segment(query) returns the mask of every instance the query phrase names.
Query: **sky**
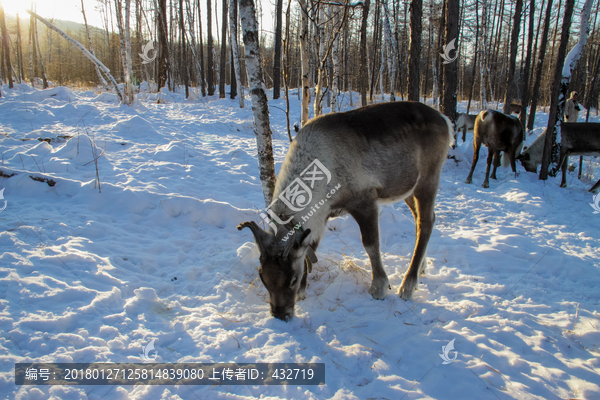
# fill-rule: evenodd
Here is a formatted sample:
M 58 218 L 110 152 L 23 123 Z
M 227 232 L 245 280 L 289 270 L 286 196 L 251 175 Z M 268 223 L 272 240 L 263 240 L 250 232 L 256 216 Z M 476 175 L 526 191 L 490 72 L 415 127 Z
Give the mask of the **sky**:
M 81 0 L 36 0 L 37 14 L 47 19 L 57 19 L 82 23 L 84 22 L 81 10 Z M 83 0 L 87 19 L 89 25 L 101 28 L 104 26 L 102 19 L 102 13 L 95 10 L 98 4 L 98 0 Z M 18 13 L 22 17 L 27 16 L 25 9 L 29 8 L 27 0 L 0 0 L 4 7 L 6 15 L 14 15 Z M 262 5 L 263 9 L 262 26 L 260 26 L 261 30 L 271 32 L 274 30 L 273 25 L 273 19 L 271 15 L 273 9 L 272 0 L 258 0 Z M 206 1 L 200 1 L 201 5 L 204 25 L 206 22 Z M 213 7 L 217 7 L 217 15 L 221 15 L 221 1 L 213 1 Z M 217 27 L 221 25 L 221 17 L 218 22 L 213 17 L 213 32 L 216 34 Z M 114 4 L 112 0 L 110 4 Z

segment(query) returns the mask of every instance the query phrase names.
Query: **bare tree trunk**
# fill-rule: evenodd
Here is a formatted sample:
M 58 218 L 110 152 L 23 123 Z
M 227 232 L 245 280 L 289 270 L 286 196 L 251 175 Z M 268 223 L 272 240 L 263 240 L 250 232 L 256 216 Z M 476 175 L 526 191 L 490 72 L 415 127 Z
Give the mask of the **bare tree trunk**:
M 361 105 L 366 107 L 367 103 L 368 72 L 366 43 L 367 41 L 367 34 L 368 16 L 370 4 L 370 0 L 365 0 L 363 4 L 363 11 L 361 27 L 360 34 L 360 61 L 359 84 L 361 99 Z
M 234 65 L 235 71 L 235 76 L 236 82 L 240 92 L 239 97 L 239 102 L 240 108 L 244 108 L 244 95 L 243 88 L 241 82 L 241 76 L 240 59 L 238 42 L 237 33 L 237 0 L 229 0 L 230 2 L 229 22 L 230 26 L 230 41 L 233 54 L 232 61 Z
M 534 24 L 535 8 L 535 0 L 530 0 L 529 29 L 527 48 L 527 55 L 526 57 L 524 73 L 522 89 L 522 96 L 520 118 L 522 127 L 526 128 L 527 116 L 527 107 L 529 103 L 530 97 L 529 85 L 531 64 L 533 49 Z M 525 130 L 524 128 L 523 133 L 525 136 Z
M 12 89 L 13 87 L 13 80 L 11 71 L 12 67 L 10 59 L 10 47 L 8 41 L 9 38 L 6 26 L 4 10 L 1 2 L 0 5 L 0 27 L 2 35 L 2 41 L 3 47 L 4 59 L 6 63 L 6 73 L 8 80 L 9 84 L 9 88 Z
M 475 85 L 476 71 L 478 55 L 479 35 L 479 1 L 477 0 L 475 1 L 476 11 L 476 30 L 475 47 L 475 51 L 472 71 L 471 80 L 471 84 L 468 103 L 466 111 L 466 114 L 469 114 L 470 109 Z
M 130 6 L 130 0 L 125 0 L 125 20 L 123 20 L 122 9 L 122 0 L 115 0 L 115 4 L 117 23 L 120 34 L 120 40 L 121 52 L 125 85 L 125 97 L 124 104 L 131 105 L 134 101 L 133 89 L 131 83 L 131 60 L 130 37 L 129 28 Z
M 309 84 L 309 40 L 308 17 L 308 10 L 306 0 L 298 0 L 301 10 L 301 16 L 302 20 L 301 24 L 300 41 L 302 70 L 302 91 L 301 114 L 301 126 L 304 126 L 308 122 L 309 116 L 310 89 Z
M 325 80 L 324 78 L 325 72 L 325 26 L 325 17 L 324 6 L 320 4 L 318 14 L 318 20 L 316 25 L 318 42 L 318 58 L 317 83 L 315 89 L 314 116 L 317 117 L 321 114 L 322 108 L 321 104 L 322 100 L 322 87 Z
M 39 39 L 37 31 L 37 21 L 35 21 L 34 29 L 35 41 L 37 45 L 38 55 L 39 55 L 40 67 L 41 75 L 42 77 L 43 89 L 47 89 L 49 87 L 44 67 L 43 59 L 40 46 L 39 43 Z M 10 76 L 10 72 L 9 70 L 9 74 Z
M 83 0 L 81 0 L 82 12 L 87 35 L 89 44 L 90 51 L 93 56 L 96 56 L 94 50 L 90 33 L 85 12 Z M 108 84 L 104 78 L 100 70 L 96 64 L 94 64 L 95 70 L 99 78 L 101 83 L 105 88 L 108 92 L 110 90 L 108 86 Z
M 446 20 L 447 0 L 443 0 L 443 6 L 441 10 L 441 23 L 439 24 L 438 47 L 438 51 L 435 53 L 439 54 L 442 49 L 442 43 L 444 42 L 445 38 Z M 443 100 L 444 76 L 444 70 L 443 65 L 440 57 L 436 57 L 437 64 L 438 78 L 439 109 L 443 107 L 441 104 Z
M 157 82 L 158 86 L 158 92 L 160 92 L 161 88 L 167 84 L 167 79 L 170 73 L 170 61 L 168 43 L 168 36 L 167 11 L 166 0 L 158 0 L 158 36 L 159 52 L 157 60 L 158 66 L 157 70 L 158 72 Z
M 225 98 L 226 74 L 227 43 L 227 17 L 228 13 L 227 8 L 227 0 L 223 0 L 222 13 L 222 23 L 221 46 L 220 68 L 219 91 L 219 98 Z
M 199 32 L 198 31 L 199 39 L 199 44 L 200 66 L 201 92 L 203 98 L 207 95 L 206 90 L 206 84 L 204 62 L 203 38 L 202 25 L 201 11 L 200 4 L 200 0 L 196 0 L 196 3 L 198 12 Z
M 240 0 L 239 5 L 245 50 L 246 65 L 251 93 L 255 135 L 257 139 L 257 148 L 260 179 L 266 206 L 271 203 L 276 180 L 275 173 L 267 95 L 263 89 L 264 83 L 262 69 L 262 59 L 260 53 L 258 30 L 254 0 Z
M 480 66 L 480 109 L 484 110 L 487 109 L 487 86 L 486 77 L 487 67 L 489 60 L 490 55 L 487 46 L 488 22 L 488 18 L 487 0 L 483 0 L 482 5 L 483 8 L 482 13 L 482 52 Z
M 422 0 L 412 0 L 410 7 L 411 20 L 410 25 L 410 44 L 409 67 L 408 96 L 408 101 L 419 101 L 420 94 L 419 91 L 419 77 L 422 28 Z
M 33 16 L 31 16 L 30 21 L 30 58 L 31 78 L 32 88 L 34 85 L 34 79 L 37 75 L 37 50 L 36 52 L 37 47 L 35 31 L 35 20 Z M 33 2 L 32 4 L 32 10 L 33 8 Z
M 58 28 L 46 20 L 44 18 L 29 10 L 25 11 L 37 19 L 41 22 L 45 24 L 48 28 L 52 29 L 68 41 L 77 48 L 91 61 L 95 64 L 97 64 L 102 71 L 109 79 L 113 83 L 120 98 L 123 100 L 123 95 L 118 87 L 116 82 L 114 78 L 110 73 L 109 69 L 103 64 L 86 49 L 82 44 L 68 36 L 68 35 Z
M 183 15 L 183 0 L 179 0 L 179 8 L 180 30 L 180 44 L 182 56 L 181 70 L 182 78 L 184 82 L 185 88 L 185 92 L 186 100 L 189 96 L 189 75 L 188 70 L 186 42 L 185 27 Z
M 286 12 L 286 30 L 284 44 L 284 84 L 285 88 L 286 108 L 286 126 L 289 139 L 291 144 L 293 140 L 291 135 L 290 124 L 290 110 L 289 87 L 289 64 L 290 30 L 290 13 L 291 1 L 288 1 L 288 4 Z
M 553 134 L 547 134 L 545 140 L 540 174 L 538 179 L 546 180 L 548 176 L 550 164 L 552 160 L 553 145 L 556 141 L 556 137 L 560 132 L 565 99 L 564 95 L 561 91 L 562 72 L 565 59 L 566 48 L 568 44 L 569 34 L 574 5 L 574 0 L 566 0 L 560 44 L 558 51 L 557 61 L 554 70 L 554 79 L 551 94 L 551 102 L 548 121 L 547 132 Z
M 212 11 L 211 0 L 207 0 L 207 29 L 208 33 L 207 38 L 207 54 L 207 86 L 208 86 L 207 91 L 209 96 L 214 95 L 215 88 L 214 83 L 214 67 L 213 54 L 214 50 L 213 48 L 212 25 Z
M 385 19 L 385 30 L 387 37 L 386 41 L 387 45 L 388 57 L 388 71 L 390 83 L 390 101 L 396 101 L 395 92 L 395 79 L 397 74 L 398 66 L 398 50 L 397 45 L 394 34 L 391 27 L 388 4 L 387 5 L 387 0 L 385 0 L 383 4 L 384 5 Z
M 191 4 L 190 5 L 190 0 L 186 0 L 186 7 L 188 23 L 187 26 L 189 27 L 188 31 L 190 35 L 191 40 L 191 44 L 190 48 L 196 67 L 196 76 L 195 83 L 202 87 L 202 96 L 205 96 L 203 77 L 202 71 L 203 67 L 203 63 L 202 58 L 199 59 L 196 53 L 197 46 L 196 43 L 196 39 L 194 31 L 195 22 Z
M 451 62 L 443 65 L 444 79 L 444 87 L 443 100 L 441 112 L 449 118 L 453 124 L 456 122 L 457 88 L 457 62 Z M 458 34 L 459 0 L 447 0 L 446 13 L 446 43 L 448 43 L 452 40 L 457 38 Z
M 19 67 L 20 83 L 25 80 L 25 78 L 23 62 L 22 43 L 21 34 L 20 22 L 18 12 L 16 17 L 17 25 L 17 53 L 18 63 Z
M 520 29 L 520 23 L 522 10 L 523 0 L 516 0 L 516 5 L 513 23 L 510 46 L 510 52 L 509 67 L 506 82 L 506 89 L 503 113 L 509 115 L 510 113 L 510 107 L 513 95 L 514 78 L 516 66 L 516 58 L 518 47 L 518 41 Z
M 276 19 L 275 32 L 274 55 L 273 66 L 273 99 L 279 99 L 280 95 L 281 60 L 282 29 L 282 16 L 283 0 L 277 0 L 276 4 L 275 15 Z
M 539 55 L 537 59 L 536 74 L 533 88 L 531 105 L 527 130 L 532 131 L 533 129 L 537 106 L 543 70 L 543 62 L 545 57 L 548 38 L 548 34 L 550 25 L 553 0 L 548 0 L 544 25 L 540 47 Z
M 330 112 L 334 113 L 338 111 L 338 107 L 339 85 L 338 83 L 340 75 L 340 68 L 339 45 L 340 39 L 338 34 L 336 34 L 333 44 L 332 53 L 333 69 L 331 91 Z M 340 23 L 339 18 L 339 14 L 338 10 L 333 10 L 333 26 L 339 26 Z M 330 6 L 330 10 L 334 9 Z

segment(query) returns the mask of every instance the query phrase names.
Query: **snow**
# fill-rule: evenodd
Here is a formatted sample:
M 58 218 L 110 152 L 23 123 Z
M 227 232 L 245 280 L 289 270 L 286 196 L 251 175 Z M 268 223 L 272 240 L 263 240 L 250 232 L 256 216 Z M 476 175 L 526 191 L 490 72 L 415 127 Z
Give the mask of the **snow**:
M 600 280 L 600 215 L 594 215 L 589 187 L 600 177 L 599 161 L 586 157 L 583 183 L 570 171 L 567 190 L 559 188 L 560 177 L 543 182 L 517 164 L 520 175 L 516 179 L 510 170 L 500 168 L 489 189 L 482 189 L 487 148 L 483 147 L 471 186 L 464 183 L 472 157 L 472 139 L 456 148 L 444 167 L 436 207 L 437 222 L 428 249 L 428 268 L 411 302 L 400 301 L 397 292 L 414 248 L 414 223 L 406 204 L 382 205 L 380 220 L 382 258 L 393 289 L 384 301 L 373 300 L 369 294 L 370 266 L 356 222 L 348 216 L 331 220 L 317 253 L 319 260 L 309 278 L 308 297 L 296 305 L 296 318 L 286 323 L 269 316 L 268 293 L 257 276 L 258 253 L 250 231 L 236 231 L 236 225 L 247 220 L 260 221 L 256 211 L 264 207 L 256 159 L 256 142 L 249 99 L 241 110 L 236 100 L 212 98 L 196 102 L 184 100 L 182 93 L 165 93 L 166 103 L 157 104 L 157 95 L 145 93 L 132 109 L 110 99 L 115 95 L 96 95 L 60 87 L 41 91 L 19 84 L 13 91 L 3 86 L 0 100 L 2 172 L 13 177 L 0 179 L 7 207 L 0 215 L 0 397 L 22 399 L 185 399 L 189 398 L 216 399 L 512 398 L 527 399 L 600 397 L 600 323 L 598 287 Z M 141 348 L 154 338 L 159 362 L 321 362 L 326 364 L 325 386 L 81 386 L 14 386 L 14 362 L 140 362 Z M 289 146 L 285 125 L 285 99 L 269 101 L 277 172 Z M 457 361 L 442 365 L 441 348 L 454 339 Z M 547 124 L 547 113 L 539 112 L 529 145 Z M 300 102 L 291 90 L 291 122 L 300 120 Z M 54 179 L 56 186 L 32 180 L 29 176 Z M 341 108 L 349 109 L 346 95 Z

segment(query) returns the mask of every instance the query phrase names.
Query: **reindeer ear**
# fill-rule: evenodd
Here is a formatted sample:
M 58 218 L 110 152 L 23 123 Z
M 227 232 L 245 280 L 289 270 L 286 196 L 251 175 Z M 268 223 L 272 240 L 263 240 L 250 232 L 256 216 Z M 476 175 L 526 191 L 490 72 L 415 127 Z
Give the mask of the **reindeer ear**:
M 303 245 L 307 245 L 308 247 L 308 242 L 305 243 L 306 240 L 309 235 L 310 235 L 311 231 L 312 230 L 308 229 L 304 231 L 303 231 L 301 235 L 296 242 L 297 247 L 302 247 Z
M 310 248 L 306 242 L 306 239 L 312 230 L 308 229 L 299 233 L 295 233 L 292 240 L 289 241 L 286 246 L 283 253 L 283 258 L 287 258 L 292 248 L 296 250 L 300 248 L 305 245 Z
M 248 222 L 244 222 L 238 225 L 237 229 L 241 231 L 244 228 L 250 228 L 253 234 L 260 253 L 264 255 L 266 252 L 266 246 L 268 241 L 270 237 L 268 232 L 259 227 L 253 220 Z

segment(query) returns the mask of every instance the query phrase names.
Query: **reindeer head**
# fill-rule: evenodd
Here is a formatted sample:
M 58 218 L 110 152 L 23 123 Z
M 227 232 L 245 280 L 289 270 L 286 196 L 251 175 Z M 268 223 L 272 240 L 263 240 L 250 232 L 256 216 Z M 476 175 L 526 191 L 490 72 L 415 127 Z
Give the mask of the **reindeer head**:
M 280 229 L 277 235 L 262 229 L 254 222 L 245 222 L 237 226 L 237 230 L 249 227 L 254 235 L 255 241 L 260 253 L 260 264 L 259 275 L 261 280 L 269 292 L 271 312 L 272 316 L 285 321 L 289 321 L 293 317 L 296 297 L 299 293 L 302 279 L 305 273 L 305 259 L 309 246 L 308 236 L 310 235 L 310 229 L 298 232 L 292 232 L 285 229 Z
M 526 151 L 528 149 L 525 149 L 521 154 L 516 157 L 516 160 L 519 160 L 523 166 L 526 170 L 526 171 L 535 173 L 537 172 L 537 168 L 539 164 L 532 160 L 531 157 L 530 153 Z

